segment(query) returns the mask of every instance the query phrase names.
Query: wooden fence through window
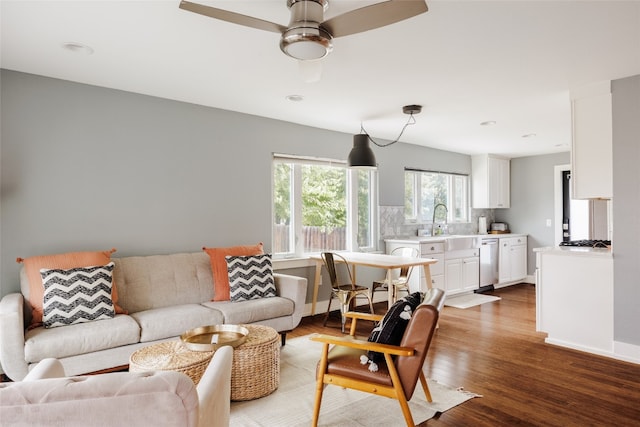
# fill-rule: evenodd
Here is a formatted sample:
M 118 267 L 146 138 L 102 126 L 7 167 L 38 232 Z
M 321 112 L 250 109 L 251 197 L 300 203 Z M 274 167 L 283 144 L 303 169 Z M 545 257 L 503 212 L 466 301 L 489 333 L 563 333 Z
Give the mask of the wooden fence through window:
M 305 252 L 315 252 L 339 250 L 346 250 L 346 227 L 341 227 L 328 230 L 324 227 L 310 226 L 303 226 L 303 239 Z M 275 227 L 274 238 L 273 252 L 291 252 L 291 249 L 288 247 L 290 226 L 285 225 L 278 225 Z

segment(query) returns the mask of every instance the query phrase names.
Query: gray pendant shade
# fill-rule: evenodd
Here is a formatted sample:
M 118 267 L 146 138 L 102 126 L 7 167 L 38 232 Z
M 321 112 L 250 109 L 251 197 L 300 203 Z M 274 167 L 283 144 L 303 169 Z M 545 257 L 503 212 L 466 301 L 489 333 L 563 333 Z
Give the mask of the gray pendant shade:
M 369 144 L 369 136 L 366 134 L 358 134 L 353 136 L 353 147 L 348 157 L 348 167 L 360 169 L 376 169 L 377 167 L 375 156 Z

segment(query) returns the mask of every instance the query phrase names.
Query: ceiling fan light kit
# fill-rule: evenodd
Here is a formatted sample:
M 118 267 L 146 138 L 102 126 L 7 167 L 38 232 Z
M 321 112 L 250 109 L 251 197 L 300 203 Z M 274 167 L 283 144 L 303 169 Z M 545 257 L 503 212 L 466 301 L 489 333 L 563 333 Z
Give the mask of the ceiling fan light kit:
M 290 57 L 300 60 L 316 60 L 324 57 L 332 51 L 333 47 L 330 34 L 320 28 L 298 27 L 286 31 L 282 36 L 280 44 L 281 50 Z
M 328 8 L 328 0 L 287 0 L 287 5 L 291 12 L 291 17 L 288 29 L 282 35 L 280 43 L 280 47 L 283 52 L 289 56 L 299 60 L 313 60 L 322 58 L 332 51 L 333 47 L 332 40 L 332 35 L 319 25 L 323 20 L 324 11 Z

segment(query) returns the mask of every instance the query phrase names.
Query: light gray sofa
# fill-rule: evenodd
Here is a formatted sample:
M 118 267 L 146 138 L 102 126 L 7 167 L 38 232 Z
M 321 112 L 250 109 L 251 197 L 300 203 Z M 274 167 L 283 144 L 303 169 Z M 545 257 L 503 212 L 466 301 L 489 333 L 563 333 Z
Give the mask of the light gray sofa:
M 14 381 L 21 381 L 33 365 L 46 358 L 56 358 L 61 362 L 67 375 L 79 375 L 128 365 L 130 356 L 135 350 L 154 343 L 178 338 L 185 331 L 202 326 L 220 324 L 260 324 L 270 326 L 282 334 L 282 343 L 285 343 L 286 332 L 294 329 L 300 322 L 305 304 L 307 284 L 306 278 L 274 273 L 277 296 L 240 302 L 212 301 L 214 294 L 213 278 L 209 256 L 204 252 L 112 258 L 115 264 L 113 275 L 119 296 L 118 303 L 128 314 L 118 314 L 114 318 L 47 329 L 41 326 L 27 331 L 26 327 L 30 322 L 30 308 L 24 301 L 29 289 L 26 271 L 21 271 L 21 293 L 8 294 L 0 302 L 0 362 L 6 375 Z
M 44 359 L 20 382 L 0 383 L 0 418 L 3 426 L 62 426 L 66 427 L 105 426 L 186 426 L 184 427 L 229 426 L 231 377 L 233 349 L 227 346 L 217 350 L 197 386 L 182 372 L 164 371 L 133 373 L 121 372 L 90 376 L 68 377 L 57 359 Z

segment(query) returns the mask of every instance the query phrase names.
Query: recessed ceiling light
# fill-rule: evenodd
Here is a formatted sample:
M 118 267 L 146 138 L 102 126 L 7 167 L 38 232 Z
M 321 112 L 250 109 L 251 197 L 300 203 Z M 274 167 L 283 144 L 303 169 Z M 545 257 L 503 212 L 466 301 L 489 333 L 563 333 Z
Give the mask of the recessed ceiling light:
M 285 97 L 288 101 L 295 102 L 299 102 L 304 100 L 304 97 L 301 95 L 289 95 Z
M 485 121 L 480 123 L 481 126 L 491 126 L 496 125 L 497 122 L 492 120 L 490 121 Z
M 533 133 L 529 133 L 531 134 L 526 134 L 522 135 L 522 138 L 533 138 L 537 136 L 537 134 Z
M 72 42 L 66 42 L 61 45 L 64 49 L 77 54 L 90 55 L 95 51 L 90 47 L 86 45 L 80 43 Z

